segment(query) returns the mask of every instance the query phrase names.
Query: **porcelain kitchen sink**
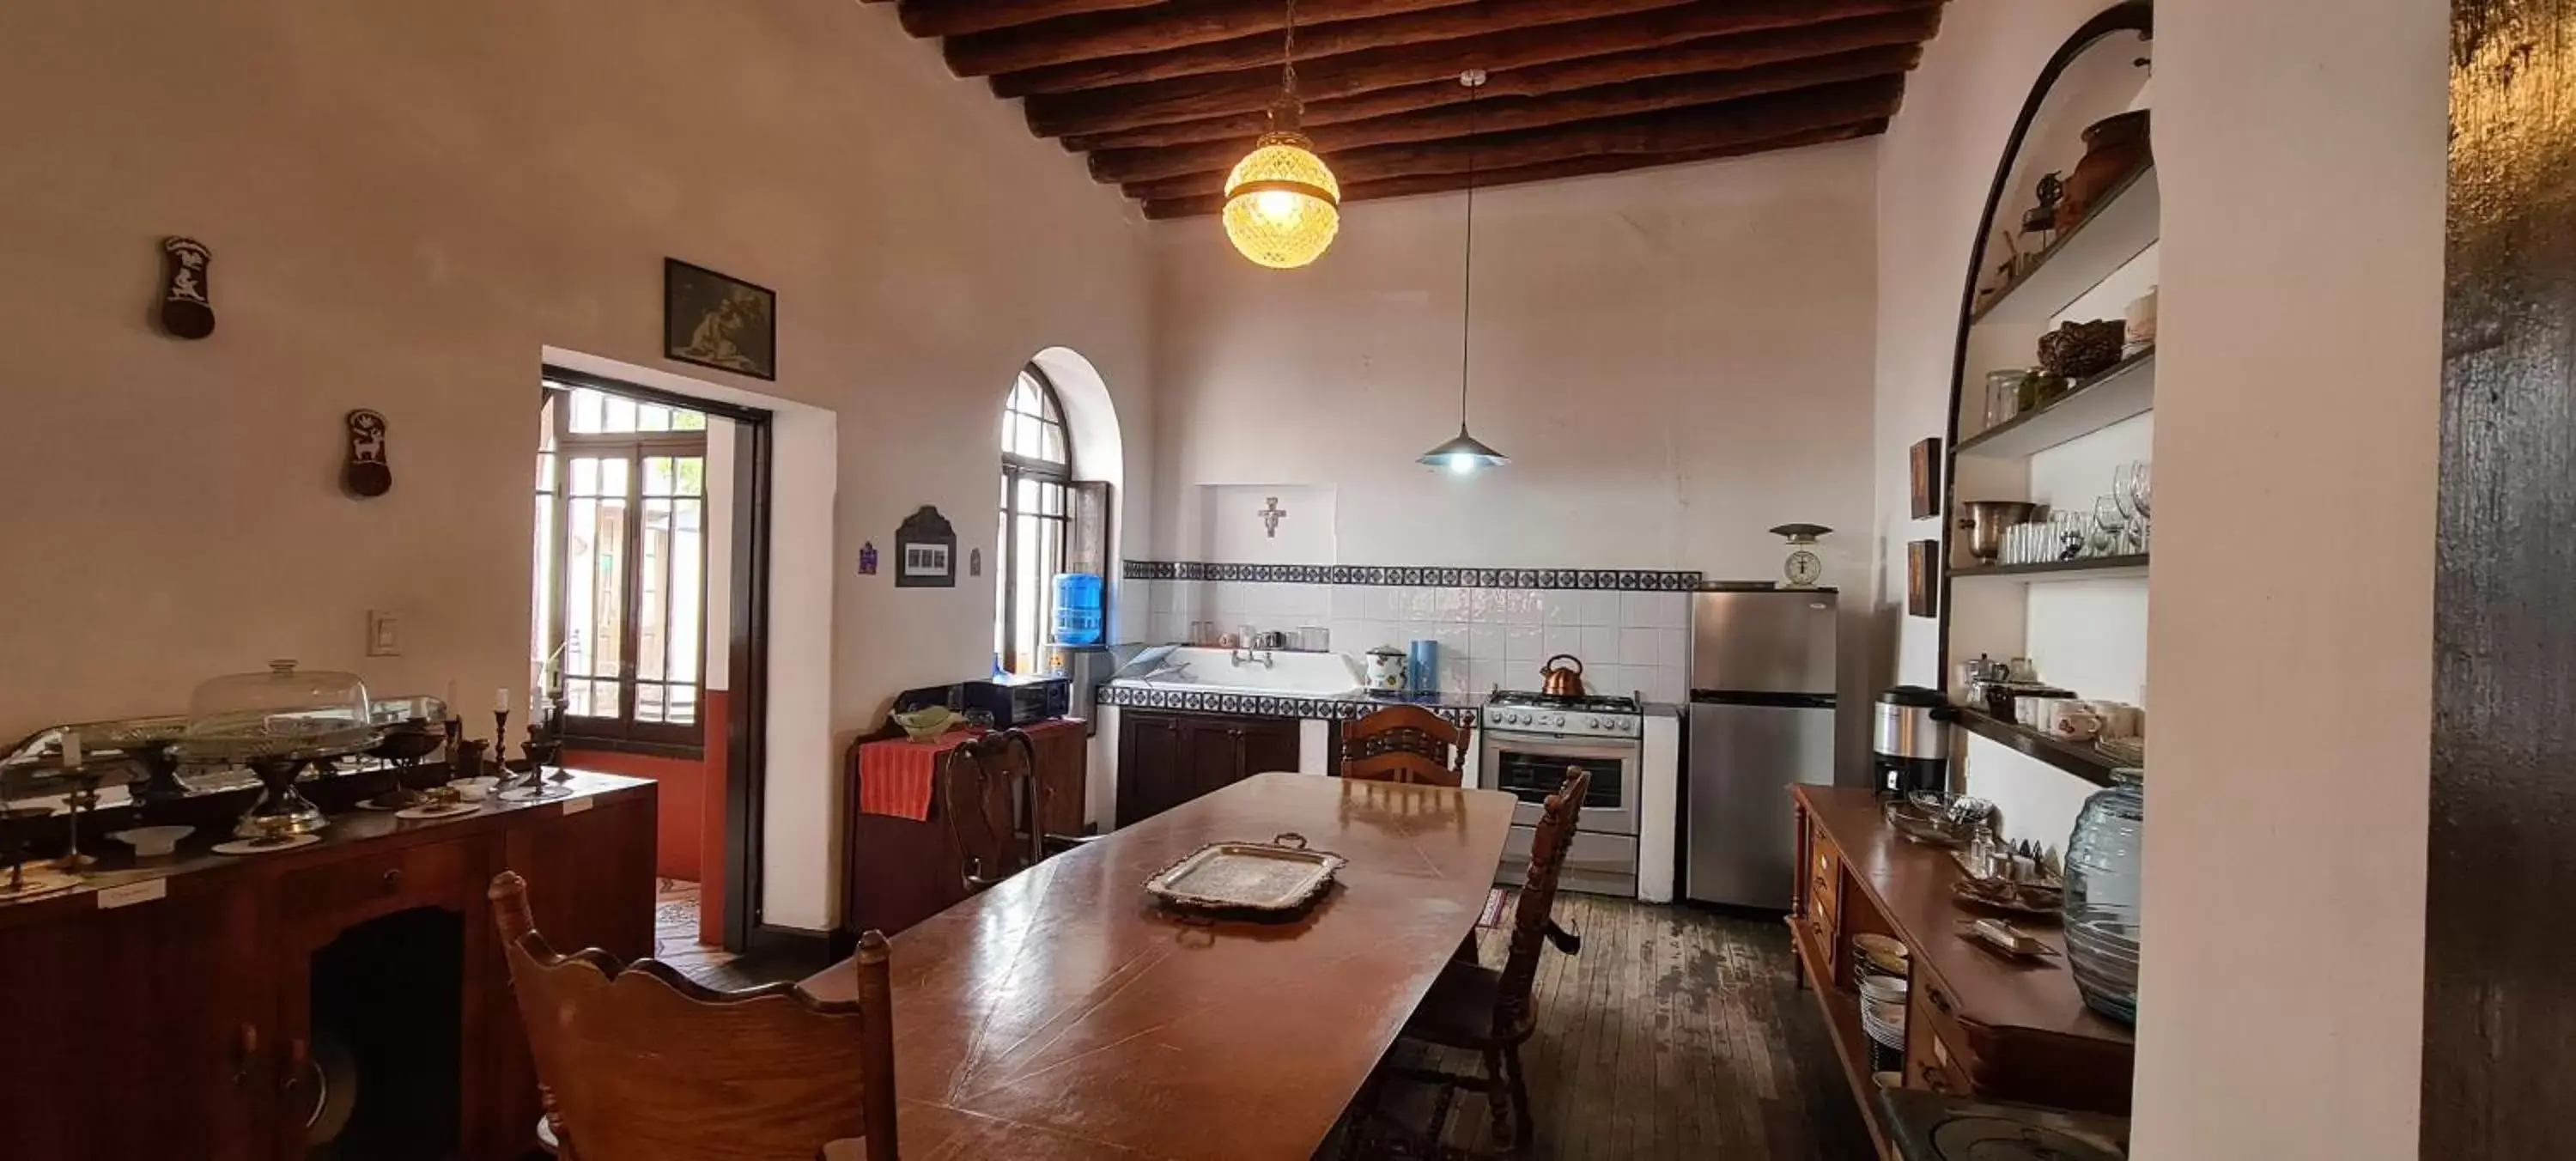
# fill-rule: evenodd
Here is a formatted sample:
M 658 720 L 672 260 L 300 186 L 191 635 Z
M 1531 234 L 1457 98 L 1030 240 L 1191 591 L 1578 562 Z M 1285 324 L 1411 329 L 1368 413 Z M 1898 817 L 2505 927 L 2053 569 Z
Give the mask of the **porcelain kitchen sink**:
M 1323 698 L 1356 696 L 1364 693 L 1359 664 L 1346 654 L 1285 651 L 1234 652 L 1218 648 L 1172 647 L 1167 650 L 1146 650 L 1114 679 L 1114 684 L 1158 689 L 1273 696 Z

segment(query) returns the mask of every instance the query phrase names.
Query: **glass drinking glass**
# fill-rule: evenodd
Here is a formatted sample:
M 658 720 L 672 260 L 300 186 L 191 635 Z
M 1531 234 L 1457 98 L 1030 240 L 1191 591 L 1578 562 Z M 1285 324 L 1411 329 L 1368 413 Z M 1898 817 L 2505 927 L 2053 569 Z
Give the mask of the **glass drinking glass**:
M 2098 556 L 2120 555 L 2129 551 L 2128 538 L 2132 521 L 2126 516 L 2115 496 L 2098 497 L 2092 513 L 2096 534 L 2091 544 L 2092 554 Z

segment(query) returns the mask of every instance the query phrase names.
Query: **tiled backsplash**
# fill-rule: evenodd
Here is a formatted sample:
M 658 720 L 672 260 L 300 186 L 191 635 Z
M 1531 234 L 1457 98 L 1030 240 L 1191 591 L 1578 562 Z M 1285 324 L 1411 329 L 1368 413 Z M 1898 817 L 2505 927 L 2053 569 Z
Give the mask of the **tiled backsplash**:
M 1158 641 L 1183 641 L 1196 621 L 1212 621 L 1218 633 L 1283 631 L 1292 635 L 1309 626 L 1328 629 L 1332 651 L 1357 655 L 1382 645 L 1405 649 L 1416 638 L 1440 642 L 1439 688 L 1453 692 L 1480 692 L 1494 687 L 1536 689 L 1541 663 L 1554 654 L 1571 654 L 1583 660 L 1587 689 L 1602 693 L 1641 692 L 1649 701 L 1681 701 L 1686 695 L 1688 593 L 1605 589 L 1539 589 L 1270 581 L 1158 579 L 1140 582 L 1150 591 L 1152 636 Z

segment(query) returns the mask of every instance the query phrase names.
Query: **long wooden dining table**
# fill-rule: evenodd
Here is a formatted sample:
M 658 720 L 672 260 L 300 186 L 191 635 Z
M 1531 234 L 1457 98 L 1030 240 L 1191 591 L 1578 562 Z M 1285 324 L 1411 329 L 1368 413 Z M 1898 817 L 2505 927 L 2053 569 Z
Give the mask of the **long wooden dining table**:
M 1308 1159 L 1485 909 L 1516 800 L 1499 793 L 1264 772 L 1050 859 L 893 937 L 891 963 L 900 1152 L 909 1161 L 944 1158 Z M 1294 921 L 1194 923 L 1162 909 L 1142 888 L 1153 874 L 1212 841 L 1268 841 L 1285 832 L 1348 859 L 1331 891 Z M 845 961 L 802 982 L 822 999 L 853 997 L 855 976 Z

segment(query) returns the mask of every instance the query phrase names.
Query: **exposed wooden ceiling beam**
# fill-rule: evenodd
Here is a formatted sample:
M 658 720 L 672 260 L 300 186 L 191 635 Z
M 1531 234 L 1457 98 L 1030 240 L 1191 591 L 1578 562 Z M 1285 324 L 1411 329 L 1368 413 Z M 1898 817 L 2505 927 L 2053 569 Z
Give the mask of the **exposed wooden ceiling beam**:
M 1745 143 L 1656 154 L 1602 154 L 1493 170 L 1478 169 L 1472 180 L 1478 189 L 1703 161 L 1839 141 L 1884 132 L 1888 123 L 1884 117 Z M 1469 178 L 1464 173 L 1440 173 L 1386 178 L 1344 185 L 1344 203 L 1394 197 L 1457 191 L 1466 187 Z M 1215 214 L 1223 208 L 1223 197 L 1212 194 L 1144 202 L 1143 208 L 1148 219 L 1167 220 Z
M 1310 131 L 1319 149 L 1329 158 L 1340 152 L 1370 146 L 1536 128 L 1616 116 L 1703 105 L 1845 81 L 1898 75 L 1910 69 L 1921 51 L 1917 46 L 1899 45 L 1738 70 L 1642 80 L 1538 97 L 1508 97 L 1479 100 L 1473 107 L 1457 104 L 1341 124 Z M 1109 183 L 1133 183 L 1228 168 L 1253 146 L 1250 138 L 1155 149 L 1114 149 L 1091 152 L 1087 163 L 1094 179 Z
M 1342 183 L 1460 172 L 1473 168 L 1514 169 L 1607 154 L 1662 154 L 1731 147 L 1892 116 L 1902 97 L 1902 77 L 1882 77 L 1700 106 L 1432 142 L 1412 142 L 1366 147 L 1328 155 L 1326 159 Z M 1221 193 L 1226 171 L 1222 169 L 1123 185 L 1126 195 L 1147 202 Z
M 1268 58 L 1275 63 L 1281 51 L 1286 8 L 1282 0 L 1173 0 L 1150 8 L 1097 13 L 946 39 L 943 51 L 951 70 L 961 77 L 986 76 L 1109 58 L 1124 58 L 1213 43 L 1242 41 L 1253 52 L 1266 45 Z M 1484 7 L 1494 0 L 1302 0 L 1297 13 L 1300 58 L 1308 55 L 1310 40 L 1328 35 L 1336 23 L 1357 22 L 1456 5 Z
M 1089 13 L 1154 6 L 1162 0 L 1013 0 L 1004 3 L 993 0 L 900 0 L 899 13 L 902 26 L 914 36 L 926 38 L 963 35 Z
M 1567 23 L 1684 4 L 1694 0 L 1481 0 L 1434 10 L 1306 27 L 1302 9 L 1297 51 L 1302 73 L 1309 62 L 1345 53 L 1462 38 L 1515 29 Z M 1275 69 L 1281 60 L 1282 40 L 1274 34 L 1199 44 L 1138 55 L 1076 60 L 1047 67 L 995 75 L 991 85 L 998 96 L 1011 97 L 1064 92 L 1258 68 Z
M 1538 97 L 1621 82 L 1759 66 L 1889 45 L 1918 47 L 1938 30 L 1940 8 L 1919 8 L 1796 27 L 1697 39 L 1668 48 L 1625 51 L 1495 72 L 1482 91 L 1481 104 L 1494 104 L 1507 97 Z M 1248 140 L 1266 128 L 1266 112 L 1256 111 L 1062 138 L 1065 148 L 1076 151 L 1159 147 L 1203 142 Z M 1303 119 L 1308 130 L 1456 104 L 1467 96 L 1453 74 L 1442 79 L 1307 103 Z
M 1456 77 L 1466 67 L 1499 71 L 1624 51 L 1667 47 L 1711 36 L 1798 26 L 1834 18 L 1933 6 L 1936 0 L 1701 0 L 1695 3 L 1579 22 L 1468 37 L 1452 41 L 1367 50 L 1316 59 L 1299 65 L 1301 91 L 1312 101 Z M 1261 110 L 1277 95 L 1277 77 L 1265 69 L 1031 97 L 1024 103 L 1031 128 L 1041 136 L 1088 134 Z

